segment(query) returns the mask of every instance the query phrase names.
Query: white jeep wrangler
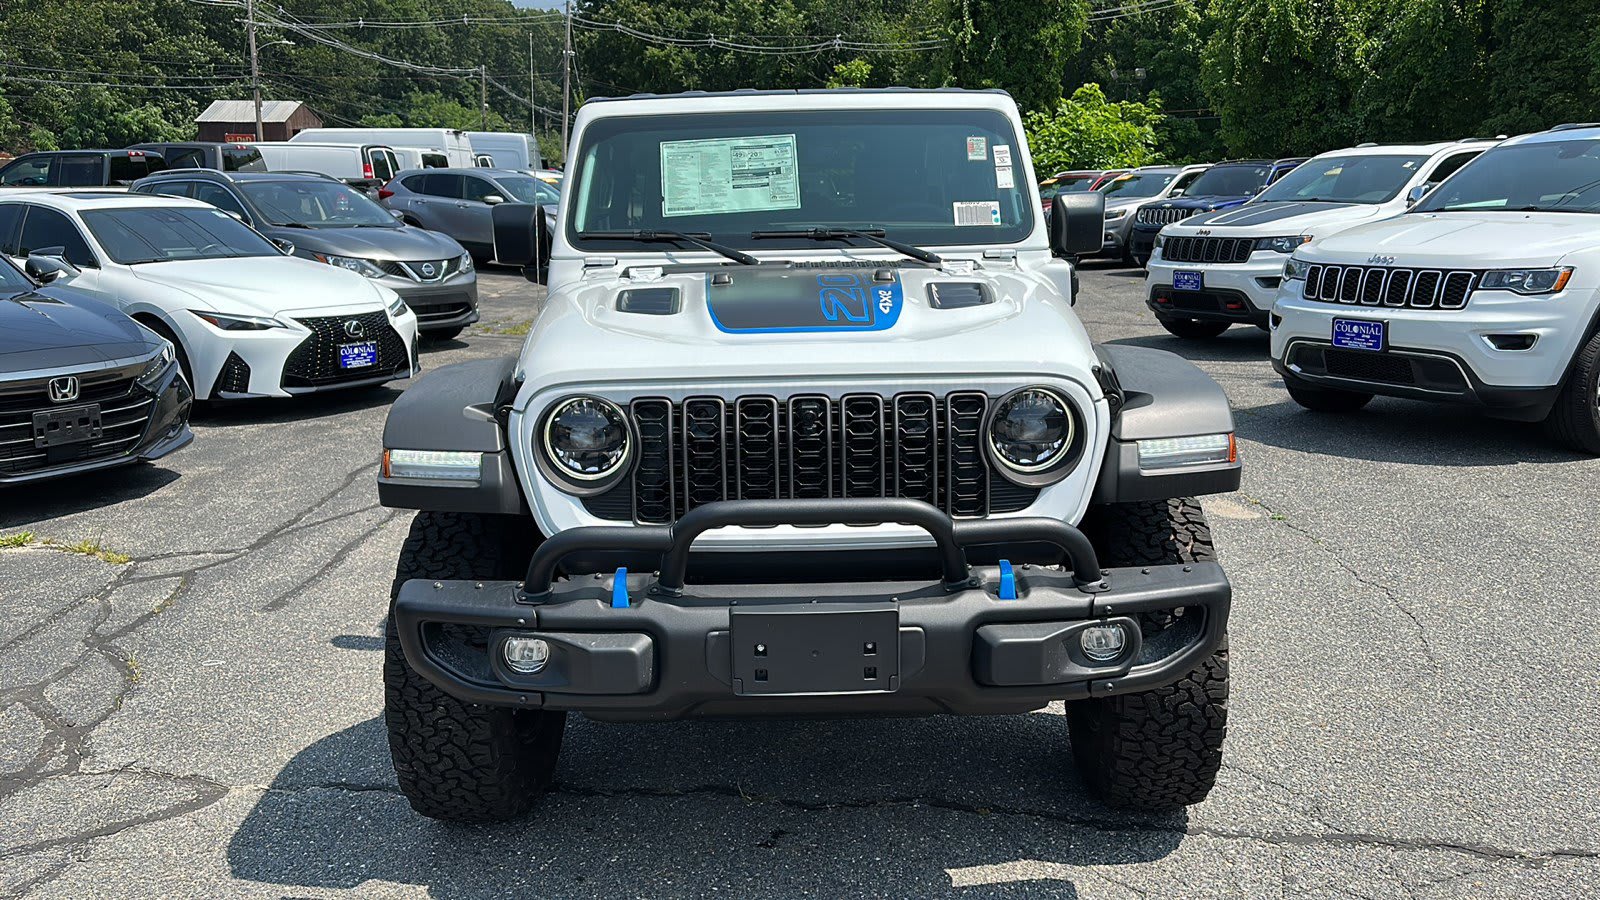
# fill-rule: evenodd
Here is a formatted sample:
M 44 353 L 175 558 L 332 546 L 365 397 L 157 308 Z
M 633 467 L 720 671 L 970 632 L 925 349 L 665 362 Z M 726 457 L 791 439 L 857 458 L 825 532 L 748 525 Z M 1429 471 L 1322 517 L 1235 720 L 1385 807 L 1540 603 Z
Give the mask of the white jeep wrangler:
M 1089 786 L 1108 802 L 1159 809 L 1201 801 L 1220 767 L 1227 698 L 1226 623 L 1231 594 L 1194 495 L 1234 490 L 1240 481 L 1230 409 L 1219 386 L 1182 358 L 1145 348 L 1093 345 L 1072 310 L 1070 254 L 1100 247 L 1103 215 L 1099 194 L 1058 202 L 1046 227 L 1016 106 L 1001 92 L 874 90 L 647 96 L 585 104 L 577 118 L 558 234 L 540 236 L 541 209 L 500 206 L 497 256 L 522 260 L 549 292 L 519 357 L 442 367 L 403 394 L 388 416 L 379 489 L 383 504 L 420 510 L 400 556 L 389 623 L 385 677 L 390 744 L 400 784 L 417 811 L 446 820 L 494 820 L 524 813 L 550 783 L 568 711 L 616 721 L 693 717 L 1024 713 L 1065 699 L 1073 752 Z
M 1398 217 L 1357 227 L 1301 246 L 1288 262 L 1272 315 L 1272 357 L 1293 400 L 1309 409 L 1332 412 L 1356 411 L 1377 395 L 1472 404 L 1499 418 L 1544 423 L 1553 438 L 1577 450 L 1600 454 L 1600 125 L 1575 125 L 1507 140 L 1482 154 Z

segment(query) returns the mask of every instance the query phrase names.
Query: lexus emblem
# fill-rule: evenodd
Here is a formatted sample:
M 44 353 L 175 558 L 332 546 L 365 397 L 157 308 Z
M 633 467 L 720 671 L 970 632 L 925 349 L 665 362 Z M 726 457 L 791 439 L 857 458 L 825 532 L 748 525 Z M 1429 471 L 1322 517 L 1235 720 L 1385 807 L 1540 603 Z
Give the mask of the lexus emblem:
M 364 327 L 361 321 L 357 320 L 347 320 L 343 326 L 345 333 L 352 338 L 361 338 L 365 336 Z
M 80 392 L 80 384 L 77 376 L 63 376 L 51 379 L 48 385 L 48 395 L 51 403 L 67 403 L 78 399 Z
M 437 270 L 435 264 L 431 262 L 423 262 L 420 267 L 421 274 L 426 278 L 433 278 L 436 274 Z

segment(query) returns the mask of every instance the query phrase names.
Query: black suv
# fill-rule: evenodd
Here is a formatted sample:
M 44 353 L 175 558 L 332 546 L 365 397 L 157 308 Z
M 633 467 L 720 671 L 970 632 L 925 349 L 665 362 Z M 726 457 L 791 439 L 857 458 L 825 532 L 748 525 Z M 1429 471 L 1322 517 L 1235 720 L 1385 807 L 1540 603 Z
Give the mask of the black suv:
M 160 153 L 139 149 L 44 151 L 22 155 L 0 169 L 0 187 L 86 187 L 123 186 L 167 168 L 166 160 Z
M 248 143 L 188 142 L 171 143 L 146 143 L 131 145 L 128 149 L 156 153 L 164 157 L 167 169 L 200 168 L 231 172 L 267 172 L 268 168 L 258 149 Z

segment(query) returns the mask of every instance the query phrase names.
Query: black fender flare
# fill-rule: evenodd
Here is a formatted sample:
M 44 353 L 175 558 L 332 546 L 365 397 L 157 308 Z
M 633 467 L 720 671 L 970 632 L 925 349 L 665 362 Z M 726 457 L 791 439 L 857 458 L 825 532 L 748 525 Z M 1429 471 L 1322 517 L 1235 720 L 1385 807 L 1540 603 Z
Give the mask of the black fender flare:
M 1239 489 L 1242 467 L 1236 458 L 1228 463 L 1146 473 L 1139 467 L 1138 440 L 1234 433 L 1234 422 L 1228 398 L 1219 384 L 1191 362 L 1174 353 L 1151 348 L 1122 345 L 1097 345 L 1101 383 L 1112 406 L 1111 431 L 1093 499 L 1095 503 L 1131 502 L 1232 492 Z
M 446 482 L 389 476 L 386 464 L 378 475 L 379 500 L 382 506 L 445 512 L 529 515 L 506 436 L 504 410 L 516 394 L 516 356 L 463 362 L 439 368 L 406 389 L 390 408 L 382 437 L 386 461 L 390 450 L 422 450 L 482 453 L 479 481 Z

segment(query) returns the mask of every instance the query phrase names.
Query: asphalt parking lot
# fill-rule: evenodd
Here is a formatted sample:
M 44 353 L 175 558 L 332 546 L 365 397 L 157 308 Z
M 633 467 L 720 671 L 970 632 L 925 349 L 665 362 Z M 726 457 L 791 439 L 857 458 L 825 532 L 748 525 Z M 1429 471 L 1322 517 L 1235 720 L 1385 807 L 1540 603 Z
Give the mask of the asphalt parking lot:
M 377 507 L 373 473 L 391 391 L 234 406 L 201 415 L 195 446 L 156 465 L 0 494 L 0 537 L 30 532 L 34 542 L 0 550 L 0 894 L 33 897 L 929 896 L 1184 897 L 1594 897 L 1600 890 L 1600 554 L 1600 462 L 1553 449 L 1533 426 L 1495 422 L 1462 410 L 1382 399 L 1347 419 L 1309 414 L 1292 405 L 1266 360 L 1266 335 L 1245 327 L 1203 346 L 1170 339 L 1145 310 L 1136 273 L 1091 263 L 1079 311 L 1094 338 L 1175 350 L 1196 361 L 1228 390 L 1246 462 L 1243 491 L 1205 502 L 1222 560 L 1234 581 L 1232 717 L 1226 764 L 1211 800 L 1179 816 L 1135 818 L 1096 806 L 1075 779 L 1060 708 L 1012 718 L 610 725 L 571 720 L 555 791 L 530 819 L 498 828 L 446 826 L 414 815 L 394 785 L 381 717 L 381 617 L 409 514 Z M 538 303 L 537 289 L 500 271 L 483 275 L 485 322 L 425 355 L 425 366 L 515 352 Z

